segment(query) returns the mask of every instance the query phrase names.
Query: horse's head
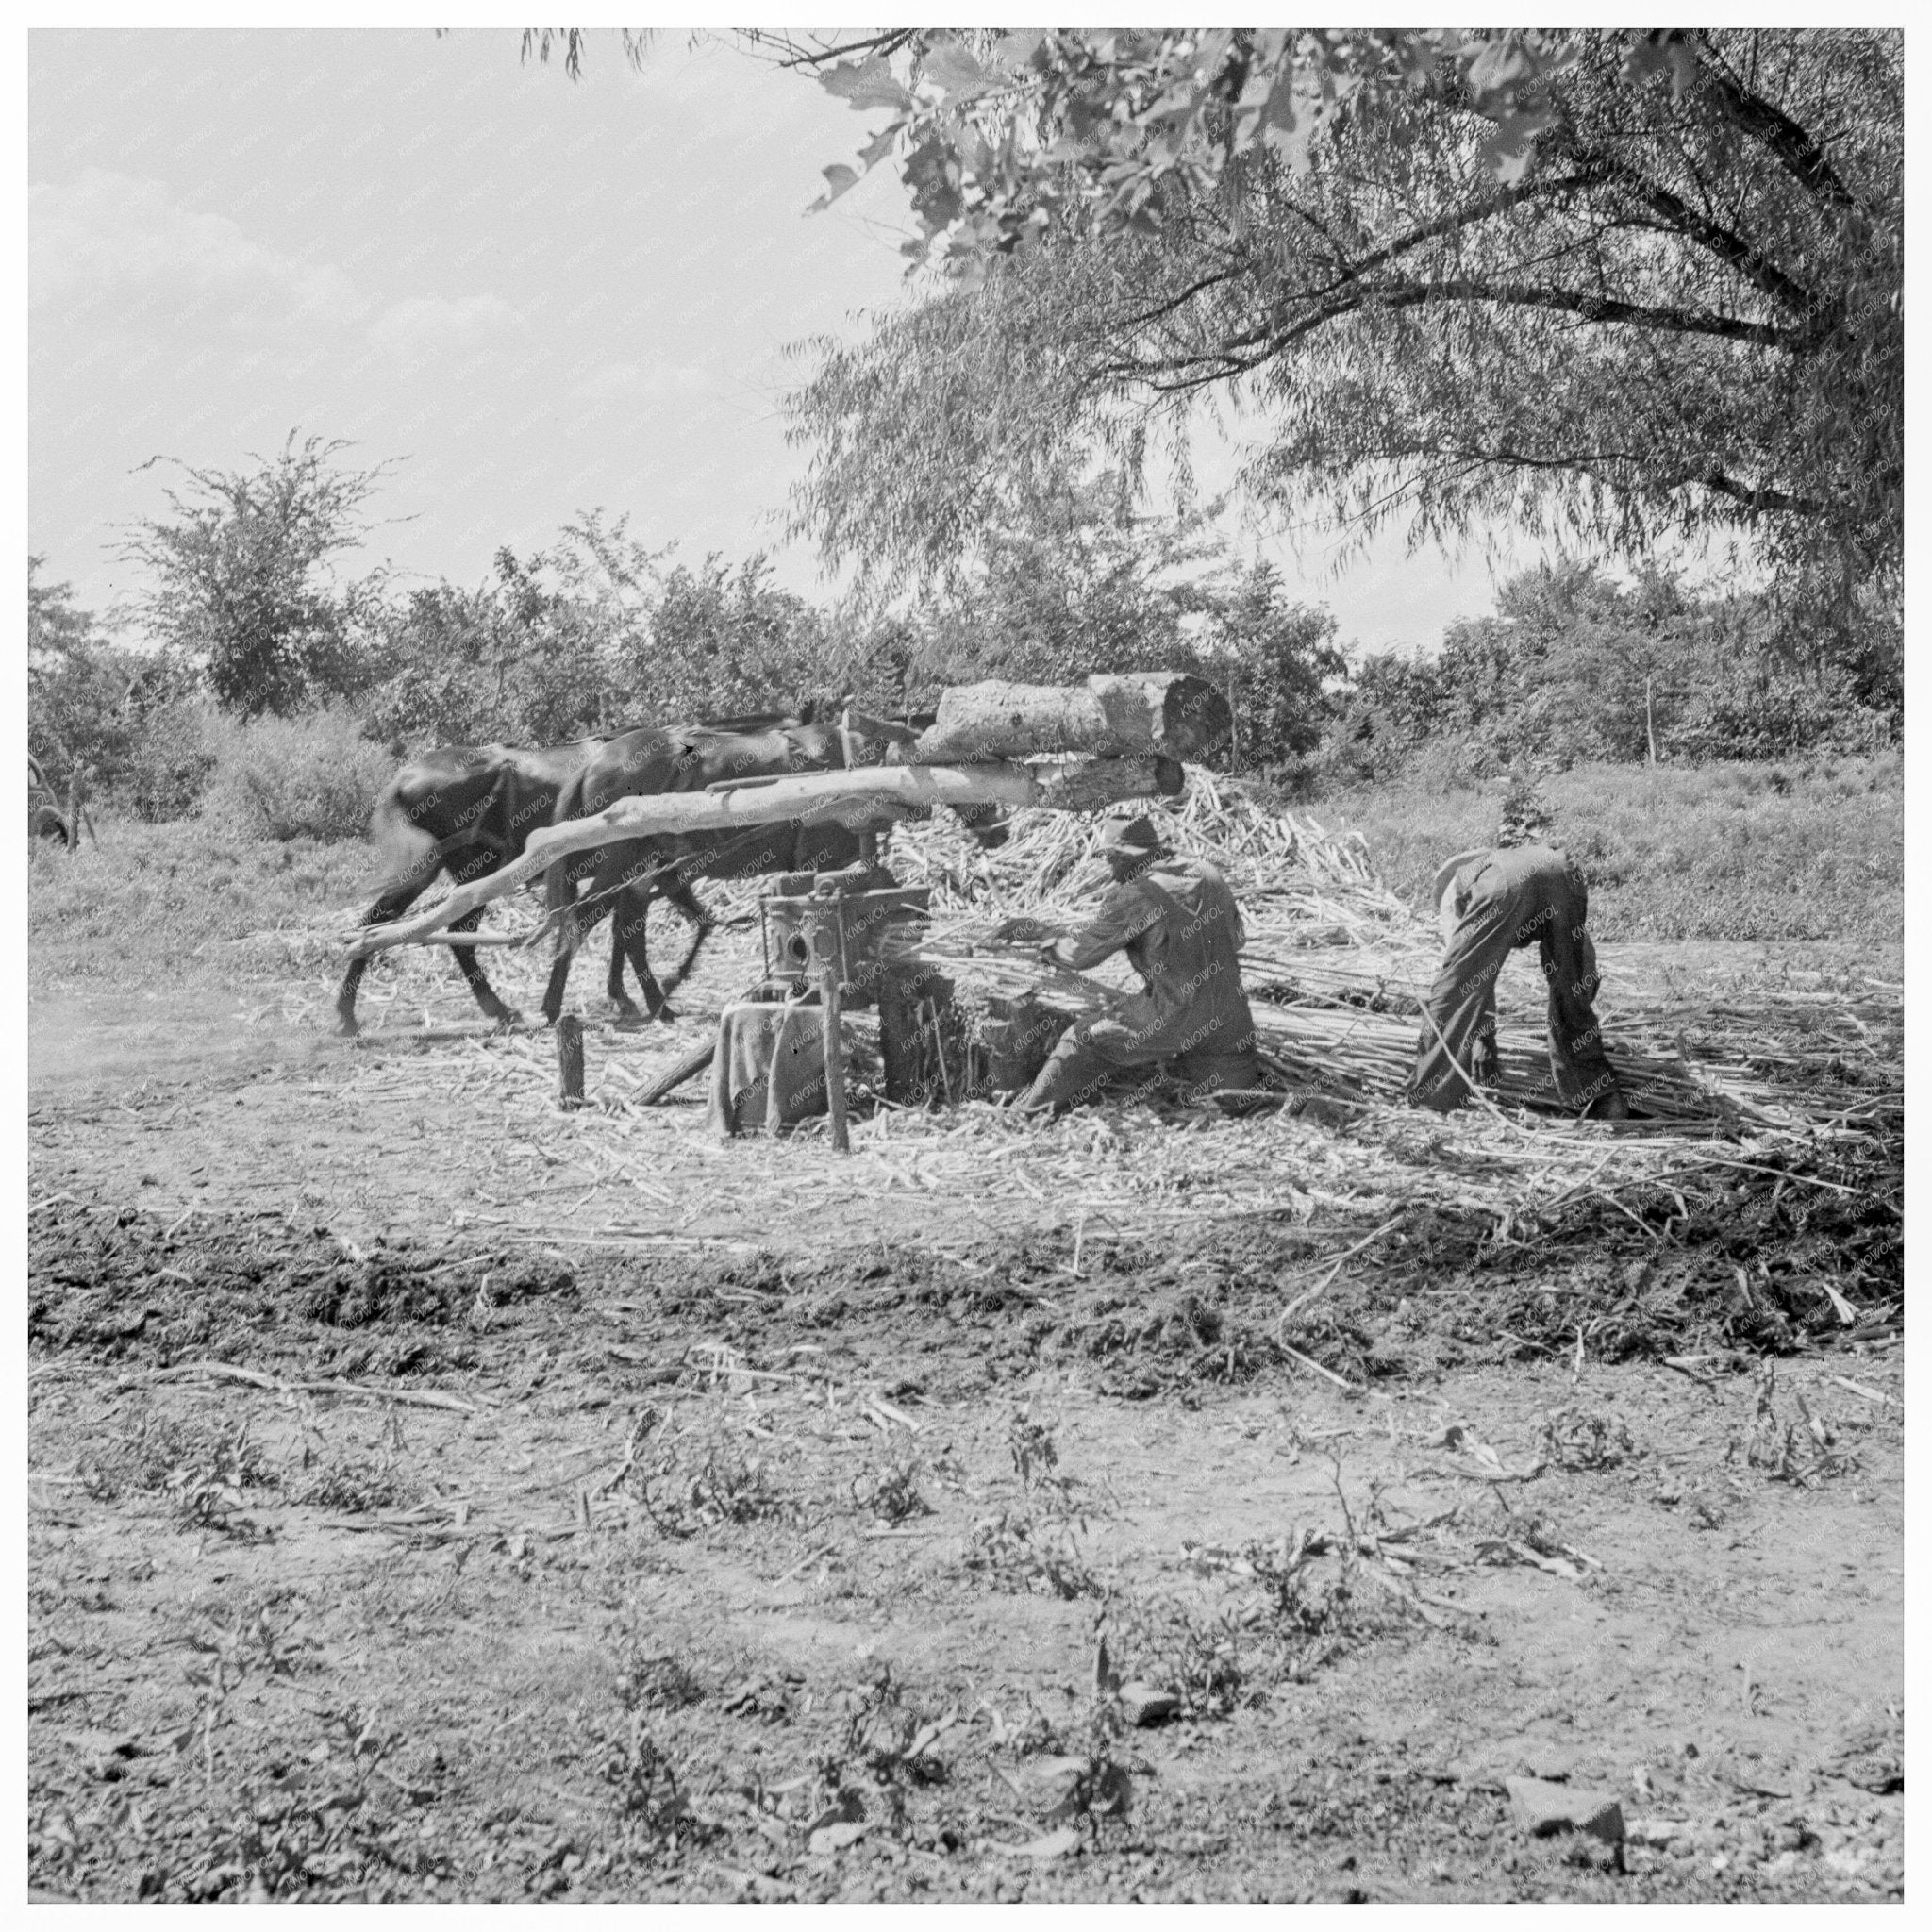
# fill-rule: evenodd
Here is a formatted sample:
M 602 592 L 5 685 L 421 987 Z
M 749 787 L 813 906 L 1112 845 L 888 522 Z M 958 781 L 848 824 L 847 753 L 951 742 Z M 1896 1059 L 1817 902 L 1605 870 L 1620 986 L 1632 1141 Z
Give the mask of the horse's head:
M 853 765 L 904 764 L 911 762 L 911 754 L 920 734 L 904 725 L 867 714 L 849 705 L 844 709 L 840 726 L 845 743 L 848 762 Z

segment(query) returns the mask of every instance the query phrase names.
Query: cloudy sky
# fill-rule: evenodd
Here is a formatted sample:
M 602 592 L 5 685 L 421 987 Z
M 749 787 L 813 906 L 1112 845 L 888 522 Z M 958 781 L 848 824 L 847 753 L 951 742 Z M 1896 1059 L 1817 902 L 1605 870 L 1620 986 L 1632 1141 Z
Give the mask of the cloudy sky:
M 351 441 L 358 464 L 402 458 L 374 508 L 391 520 L 375 547 L 407 572 L 476 582 L 499 545 L 537 549 L 581 508 L 629 514 L 633 534 L 689 557 L 772 550 L 782 580 L 807 593 L 824 589 L 812 554 L 782 542 L 782 509 L 806 457 L 784 443 L 778 401 L 799 371 L 787 347 L 820 333 L 856 334 L 863 316 L 904 301 L 897 187 L 881 172 L 826 213 L 805 217 L 824 163 L 849 158 L 864 125 L 809 81 L 773 71 L 730 47 L 662 35 L 640 73 L 624 65 L 613 36 L 597 35 L 584 82 L 520 59 L 514 32 L 41 32 L 30 36 L 29 544 L 95 608 L 129 586 L 114 552 L 118 525 L 161 509 L 166 471 L 138 467 L 156 455 L 223 469 L 278 447 L 291 429 Z M 1396 540 L 1338 579 L 1267 545 L 1364 645 L 1434 642 L 1450 618 L 1489 608 L 1492 583 L 1480 560 L 1455 571 L 1432 554 L 1407 560 Z

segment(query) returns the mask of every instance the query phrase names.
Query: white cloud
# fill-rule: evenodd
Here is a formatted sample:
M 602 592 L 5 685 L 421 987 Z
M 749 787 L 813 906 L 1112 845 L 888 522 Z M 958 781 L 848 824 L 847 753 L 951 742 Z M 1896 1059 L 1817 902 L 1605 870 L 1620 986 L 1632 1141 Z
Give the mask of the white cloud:
M 708 373 L 697 366 L 659 362 L 645 368 L 627 360 L 608 364 L 589 374 L 573 386 L 572 396 L 583 401 L 657 401 L 706 392 L 712 386 Z
M 412 297 L 394 303 L 368 328 L 369 339 L 375 347 L 402 362 L 414 365 L 443 356 L 475 349 L 525 328 L 524 320 L 509 304 L 495 296 L 480 295 L 458 298 Z
M 230 218 L 184 208 L 162 182 L 89 167 L 69 184 L 36 184 L 29 192 L 29 305 L 42 312 L 80 305 L 125 304 L 152 314 L 175 310 L 182 320 L 204 325 L 211 308 L 228 327 L 273 326 L 290 322 L 355 323 L 370 306 L 340 268 L 302 260 L 253 241 Z

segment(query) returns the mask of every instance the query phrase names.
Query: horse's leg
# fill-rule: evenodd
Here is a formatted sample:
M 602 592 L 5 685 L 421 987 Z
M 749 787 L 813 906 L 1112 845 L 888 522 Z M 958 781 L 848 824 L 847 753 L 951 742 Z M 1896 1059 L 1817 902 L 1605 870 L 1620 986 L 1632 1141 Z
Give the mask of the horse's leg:
M 363 929 L 392 922 L 401 917 L 425 888 L 435 869 L 421 876 L 409 875 L 386 887 L 359 924 Z M 360 1030 L 355 1011 L 359 986 L 370 965 L 372 956 L 363 956 L 349 962 L 336 1003 L 341 1035 L 354 1038 Z
M 611 908 L 616 880 L 607 875 L 614 871 L 605 848 L 591 877 L 590 889 L 581 901 L 566 898 L 557 901 L 563 908 L 553 963 L 541 1008 L 546 1023 L 554 1025 L 561 1014 L 564 995 L 575 953 Z M 567 893 L 575 890 L 575 874 L 561 889 Z
M 522 1016 L 499 997 L 490 984 L 479 961 L 476 948 L 451 946 L 452 956 L 483 1012 L 500 1028 L 508 1029 L 515 1025 Z M 485 908 L 479 908 L 451 923 L 450 931 L 474 932 L 479 924 Z
M 669 1018 L 664 991 L 650 967 L 647 950 L 647 920 L 652 892 L 649 887 L 628 885 L 618 894 L 613 918 L 613 939 L 629 961 L 645 1002 L 645 1013 L 652 1019 Z M 614 956 L 612 969 L 612 986 L 620 986 L 621 973 Z M 636 1015 L 636 1007 L 625 998 L 621 1002 L 630 1015 Z
M 450 953 L 483 1014 L 504 1029 L 515 1024 L 520 1016 L 496 994 L 484 973 L 475 948 L 453 946 Z M 492 848 L 485 848 L 451 866 L 451 875 L 458 886 L 466 885 L 496 870 L 501 861 L 501 854 Z M 450 924 L 449 931 L 476 931 L 485 908 L 479 908 Z
M 607 984 L 608 997 L 617 1009 L 620 1018 L 627 1020 L 641 1017 L 625 986 L 624 970 L 625 960 L 625 908 L 621 904 L 612 923 L 611 951 Z
M 668 984 L 673 991 L 684 983 L 693 969 L 700 950 L 714 929 L 715 923 L 707 907 L 698 898 L 686 879 L 675 874 L 659 889 L 662 896 L 692 925 L 692 936 L 686 955 Z M 673 1018 L 667 1009 L 660 1017 Z

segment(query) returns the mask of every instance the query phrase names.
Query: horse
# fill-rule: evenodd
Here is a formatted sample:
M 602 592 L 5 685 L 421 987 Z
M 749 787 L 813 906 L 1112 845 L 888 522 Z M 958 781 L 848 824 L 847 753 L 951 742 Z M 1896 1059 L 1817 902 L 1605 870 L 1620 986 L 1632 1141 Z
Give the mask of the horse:
M 557 862 L 545 876 L 548 906 L 558 925 L 557 951 L 541 1008 L 547 1023 L 558 1019 L 574 954 L 603 916 L 615 910 L 616 941 L 629 959 L 652 1018 L 666 1022 L 675 1018 L 648 963 L 644 929 L 652 897 L 666 898 L 692 926 L 692 941 L 671 984 L 686 978 L 716 923 L 691 888 L 694 878 L 741 878 L 779 873 L 835 870 L 858 862 L 861 836 L 834 821 L 808 824 L 793 819 L 723 832 L 660 835 L 614 842 Z M 600 813 L 621 798 L 704 791 L 732 782 L 877 763 L 916 741 L 916 730 L 847 711 L 848 725 L 808 722 L 747 732 L 703 726 L 629 732 L 607 741 L 558 794 L 553 824 Z M 1007 837 L 1006 816 L 997 806 L 955 807 L 982 847 L 996 848 Z M 626 996 L 618 1004 L 636 1013 Z
M 364 928 L 398 919 L 442 871 L 460 887 L 521 857 L 534 829 L 551 822 L 559 795 L 607 741 L 596 735 L 555 746 L 532 748 L 499 744 L 441 746 L 406 763 L 378 795 L 372 812 L 371 838 L 390 859 L 387 881 L 360 923 Z M 492 990 L 473 947 L 452 946 L 452 956 L 485 1015 L 500 1026 L 513 1025 L 519 1016 Z M 365 957 L 349 964 L 336 1003 L 341 1033 L 350 1037 L 360 1031 L 355 1011 L 358 992 L 370 960 Z M 704 728 L 742 731 L 768 730 L 800 723 L 798 714 L 769 712 L 724 720 Z M 624 948 L 614 932 L 608 979 L 609 995 L 620 1004 L 630 1005 L 623 987 Z M 475 931 L 482 917 L 480 908 L 453 924 L 452 931 Z

